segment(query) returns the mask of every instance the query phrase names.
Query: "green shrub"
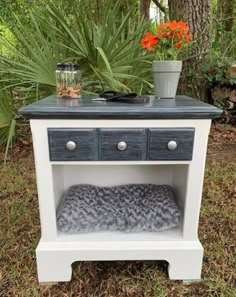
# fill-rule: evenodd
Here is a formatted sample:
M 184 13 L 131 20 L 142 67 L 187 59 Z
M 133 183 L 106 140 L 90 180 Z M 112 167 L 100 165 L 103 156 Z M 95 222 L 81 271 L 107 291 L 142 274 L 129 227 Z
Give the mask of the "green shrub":
M 233 62 L 234 62 L 232 58 L 224 57 L 223 58 L 220 56 L 216 54 L 210 54 L 205 58 L 204 62 L 201 66 L 201 69 L 204 77 L 212 84 L 227 85 L 231 85 L 236 84 L 236 78 L 235 73 L 231 71 L 231 69 Z
M 80 1 L 81 9 L 76 10 L 73 18 L 68 18 L 63 15 L 60 8 L 51 1 L 43 1 L 36 11 L 28 11 L 28 18 L 27 22 L 21 20 L 21 16 L 13 15 L 14 25 L 6 19 L 2 24 L 9 33 L 14 42 L 5 34 L 0 34 L 0 41 L 2 48 L 0 59 L 0 90 L 7 90 L 12 91 L 20 87 L 24 103 L 32 101 L 55 92 L 55 72 L 56 64 L 61 61 L 77 61 L 81 64 L 83 93 L 97 93 L 108 89 L 112 89 L 150 93 L 152 87 L 150 83 L 152 55 L 145 54 L 140 45 L 140 40 L 150 23 L 139 20 L 134 16 L 136 11 L 131 9 L 127 14 L 120 14 L 120 0 L 114 5 L 112 0 L 108 3 L 102 19 L 97 23 L 83 7 L 84 1 Z M 6 106 L 9 95 L 0 106 L 0 110 L 4 127 L 0 125 L 0 132 L 2 136 L 1 143 L 5 143 L 8 148 L 14 138 L 16 124 L 10 120 L 9 114 L 5 112 L 4 106 L 14 109 L 11 104 Z M 31 92 L 28 101 L 26 92 Z M 13 116 L 14 121 L 17 119 Z

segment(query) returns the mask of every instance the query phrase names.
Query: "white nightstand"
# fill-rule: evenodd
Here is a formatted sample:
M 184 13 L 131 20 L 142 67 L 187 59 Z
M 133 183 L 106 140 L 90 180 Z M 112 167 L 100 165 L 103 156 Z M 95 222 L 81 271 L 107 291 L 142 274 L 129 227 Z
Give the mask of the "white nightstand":
M 72 272 L 71 264 L 76 261 L 123 260 L 166 260 L 169 264 L 169 279 L 187 280 L 200 280 L 203 255 L 203 248 L 198 239 L 198 225 L 201 200 L 208 135 L 212 118 L 218 117 L 222 112 L 217 108 L 181 95 L 172 101 L 163 99 L 158 101 L 150 97 L 150 103 L 141 105 L 116 103 L 93 102 L 89 96 L 81 99 L 59 99 L 55 97 L 49 97 L 21 109 L 19 113 L 30 119 L 30 123 L 32 132 L 36 167 L 42 236 L 36 250 L 39 282 L 70 281 Z M 94 232 L 82 234 L 64 234 L 58 231 L 56 220 L 56 211 L 64 191 L 72 185 L 84 183 L 102 186 L 110 186 L 131 183 L 142 183 L 165 184 L 171 185 L 175 189 L 177 203 L 181 211 L 182 219 L 180 227 L 161 232 L 145 232 L 133 233 L 111 232 Z

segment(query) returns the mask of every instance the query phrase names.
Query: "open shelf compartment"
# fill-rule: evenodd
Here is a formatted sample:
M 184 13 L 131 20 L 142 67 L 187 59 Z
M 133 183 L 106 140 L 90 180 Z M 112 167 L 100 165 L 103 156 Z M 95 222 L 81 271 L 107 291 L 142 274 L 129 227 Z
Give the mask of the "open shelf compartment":
M 135 164 L 130 165 L 116 164 L 112 163 L 112 167 L 108 164 L 100 165 L 82 165 L 57 165 L 53 165 L 53 175 L 55 211 L 58 207 L 63 196 L 65 190 L 74 185 L 81 184 L 92 184 L 96 186 L 113 186 L 125 184 L 146 184 L 169 185 L 174 189 L 176 201 L 181 213 L 181 219 L 180 226 L 165 231 L 155 232 L 135 232 L 105 231 L 71 234 L 64 233 L 58 230 L 57 233 L 57 241 L 64 242 L 75 242 L 79 243 L 92 242 L 102 243 L 121 242 L 125 243 L 165 241 L 179 241 L 183 240 L 183 226 L 188 170 L 188 164 L 170 164 L 166 165 L 155 164 L 141 165 Z

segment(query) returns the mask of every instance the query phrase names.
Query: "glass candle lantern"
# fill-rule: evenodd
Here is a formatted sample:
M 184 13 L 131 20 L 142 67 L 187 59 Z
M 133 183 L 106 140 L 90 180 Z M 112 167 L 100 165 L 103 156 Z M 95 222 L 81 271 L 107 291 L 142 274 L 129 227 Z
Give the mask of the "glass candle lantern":
M 78 64 L 74 63 L 59 63 L 58 65 L 57 63 L 56 75 L 57 95 L 58 97 L 69 98 L 78 98 L 80 97 L 81 87 L 80 81 L 81 75 L 80 69 Z

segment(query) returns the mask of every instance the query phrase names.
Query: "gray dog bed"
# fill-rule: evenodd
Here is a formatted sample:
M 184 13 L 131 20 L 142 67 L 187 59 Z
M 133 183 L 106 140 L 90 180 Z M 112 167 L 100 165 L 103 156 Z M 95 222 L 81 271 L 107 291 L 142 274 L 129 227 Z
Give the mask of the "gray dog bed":
M 86 184 L 71 186 L 65 193 L 57 213 L 57 221 L 58 229 L 63 232 L 72 233 L 95 231 L 115 230 L 127 232 L 150 231 L 162 231 L 177 226 L 180 220 L 180 212 L 175 202 L 172 188 L 167 185 L 139 184 L 132 184 L 110 187 L 100 187 Z

